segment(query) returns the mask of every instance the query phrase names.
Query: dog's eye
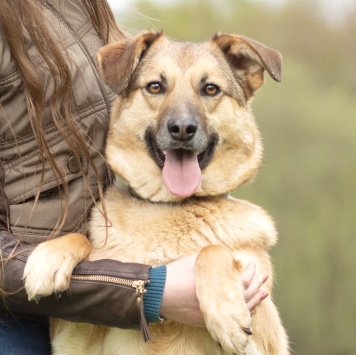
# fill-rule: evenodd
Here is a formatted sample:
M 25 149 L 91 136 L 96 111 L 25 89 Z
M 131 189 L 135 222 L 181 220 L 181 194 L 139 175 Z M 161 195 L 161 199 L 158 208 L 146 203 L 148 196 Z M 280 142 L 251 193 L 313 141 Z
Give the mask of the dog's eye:
M 150 82 L 146 87 L 146 89 L 149 93 L 154 94 L 160 94 L 164 92 L 164 90 L 163 85 L 159 82 Z
M 217 85 L 213 84 L 209 84 L 205 85 L 202 91 L 202 94 L 205 95 L 212 96 L 216 96 L 219 92 L 220 94 L 221 90 Z

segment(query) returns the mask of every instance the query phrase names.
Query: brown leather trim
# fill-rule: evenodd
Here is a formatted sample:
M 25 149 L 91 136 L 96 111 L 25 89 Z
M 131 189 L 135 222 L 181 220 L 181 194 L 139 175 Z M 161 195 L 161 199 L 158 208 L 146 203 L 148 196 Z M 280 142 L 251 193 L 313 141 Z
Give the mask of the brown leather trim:
M 38 303 L 33 301 L 29 302 L 23 285 L 22 278 L 24 268 L 27 258 L 33 247 L 25 244 L 20 245 L 15 248 L 17 241 L 10 233 L 0 231 L 0 247 L 4 257 L 8 256 L 14 250 L 14 256 L 3 264 L 2 274 L 3 278 L 3 286 L 6 296 L 0 299 L 0 310 L 43 317 L 55 317 L 71 321 L 114 327 L 134 329 L 141 329 L 142 311 L 137 300 L 138 295 L 135 290 L 131 287 L 114 284 L 107 282 L 88 282 L 72 280 L 69 290 L 61 295 L 58 299 L 54 295 L 40 299 Z M 93 262 L 82 262 L 74 270 L 75 275 L 103 275 L 127 278 L 134 280 L 149 280 L 149 272 L 150 266 L 130 263 L 123 263 L 111 260 L 101 260 Z

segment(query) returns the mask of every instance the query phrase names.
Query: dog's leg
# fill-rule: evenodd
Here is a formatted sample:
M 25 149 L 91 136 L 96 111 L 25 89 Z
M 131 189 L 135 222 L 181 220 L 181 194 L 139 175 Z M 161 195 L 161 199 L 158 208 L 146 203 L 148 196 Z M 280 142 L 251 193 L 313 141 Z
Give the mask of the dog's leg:
M 218 342 L 227 353 L 232 354 L 245 354 L 246 349 L 251 333 L 250 327 L 251 323 L 251 317 L 243 296 L 243 287 L 240 277 L 242 270 L 242 264 L 235 260 L 229 250 L 222 246 L 209 246 L 202 249 L 196 261 L 196 291 L 202 313 L 208 330 L 213 339 Z
M 34 300 L 38 301 L 42 296 L 47 296 L 53 293 L 57 295 L 68 289 L 72 272 L 75 266 L 89 255 L 91 250 L 91 245 L 89 241 L 84 235 L 76 233 L 70 233 L 59 238 L 47 241 L 40 244 L 36 247 L 29 257 L 24 270 L 23 278 L 25 281 L 25 287 L 29 300 Z

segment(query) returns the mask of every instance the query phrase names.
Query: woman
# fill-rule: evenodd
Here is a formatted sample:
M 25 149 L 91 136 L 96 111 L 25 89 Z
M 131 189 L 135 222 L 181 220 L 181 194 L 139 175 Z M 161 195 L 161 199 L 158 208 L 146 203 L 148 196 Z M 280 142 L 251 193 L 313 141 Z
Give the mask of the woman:
M 195 256 L 188 256 L 166 266 L 152 268 L 148 265 L 126 264 L 108 260 L 99 263 L 83 262 L 77 268 L 78 272 L 100 273 L 106 275 L 122 275 L 127 278 L 150 280 L 144 300 L 144 309 L 137 307 L 135 291 L 109 284 L 97 284 L 83 285 L 73 280 L 70 293 L 42 298 L 30 303 L 22 286 L 22 275 L 26 259 L 36 243 L 71 232 L 87 233 L 86 227 L 90 208 L 101 198 L 104 189 L 112 180 L 103 155 L 109 113 L 115 94 L 100 80 L 95 64 L 95 56 L 98 49 L 108 42 L 123 37 L 106 2 L 94 0 L 0 0 L 0 246 L 2 254 L 2 299 L 0 303 L 0 354 L 50 354 L 48 317 L 58 317 L 72 321 L 128 328 L 141 328 L 146 335 L 147 321 L 154 322 L 162 317 L 198 326 L 205 326 L 195 294 L 194 266 Z M 247 306 L 252 310 L 267 294 L 258 289 L 264 281 L 264 276 L 254 277 L 254 266 L 250 264 L 243 276 Z

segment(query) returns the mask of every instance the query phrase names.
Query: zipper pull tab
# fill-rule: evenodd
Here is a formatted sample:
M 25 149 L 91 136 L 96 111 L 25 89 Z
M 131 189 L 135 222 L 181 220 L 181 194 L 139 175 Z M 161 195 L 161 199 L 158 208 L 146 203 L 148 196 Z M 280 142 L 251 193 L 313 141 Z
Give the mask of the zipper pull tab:
M 141 327 L 142 334 L 145 342 L 150 341 L 152 337 L 150 332 L 149 327 L 144 314 L 143 296 L 147 291 L 145 288 L 145 284 L 149 282 L 150 281 L 137 280 L 132 282 L 132 286 L 136 289 L 136 293 L 138 296 L 136 300 L 137 301 L 140 313 Z
M 135 280 L 134 282 L 133 280 L 132 286 L 136 289 L 136 293 L 140 295 L 142 295 L 148 291 L 145 289 L 145 285 L 147 282 L 148 281 L 139 280 Z

